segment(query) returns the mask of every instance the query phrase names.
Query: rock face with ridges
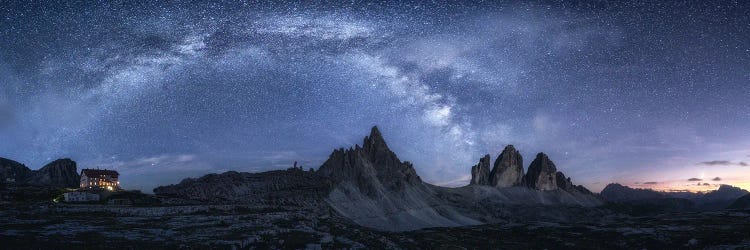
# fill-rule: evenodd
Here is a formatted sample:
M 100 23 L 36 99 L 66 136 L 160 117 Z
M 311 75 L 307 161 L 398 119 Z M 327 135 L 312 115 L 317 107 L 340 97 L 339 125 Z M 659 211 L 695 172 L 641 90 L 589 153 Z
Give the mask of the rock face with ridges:
M 79 186 L 80 180 L 80 176 L 77 171 L 76 162 L 69 159 L 59 159 L 52 162 L 37 170 L 31 170 L 24 165 L 11 160 L 0 158 L 0 182 L 13 185 L 21 185 L 42 186 L 66 188 L 75 188 Z
M 409 162 L 401 162 L 395 154 L 387 146 L 377 127 L 373 127 L 369 136 L 365 137 L 363 146 L 346 149 L 335 150 L 327 161 L 322 165 L 317 173 L 331 180 L 334 188 L 325 200 L 339 214 L 352 220 L 359 224 L 384 230 L 410 230 L 427 227 L 438 227 L 480 224 L 477 220 L 464 216 L 453 207 L 447 205 L 428 184 L 423 183 L 412 166 Z
M 287 170 L 281 170 L 258 173 L 242 173 L 231 171 L 220 174 L 211 174 L 198 178 L 185 179 L 178 184 L 158 187 L 153 190 L 156 195 L 167 197 L 215 203 L 234 203 L 260 205 L 294 205 L 299 206 L 318 205 L 331 190 L 330 181 L 312 172 L 302 170 L 298 168 L 291 168 Z
M 649 189 L 636 189 L 632 188 L 616 183 L 611 183 L 606 186 L 600 193 L 600 197 L 607 201 L 614 202 L 618 202 L 640 200 L 648 200 L 669 198 L 668 196 L 662 193 Z
M 12 160 L 3 158 L 0 158 L 0 182 L 3 183 L 14 184 L 21 183 L 25 183 L 27 179 L 32 173 L 32 172 L 29 168 L 22 164 Z
M 490 174 L 490 185 L 497 187 L 508 187 L 520 185 L 522 184 L 523 172 L 523 160 L 521 154 L 515 149 L 513 145 L 507 145 L 505 148 L 495 161 L 493 168 Z
M 80 182 L 80 176 L 77 171 L 77 166 L 76 162 L 69 159 L 58 159 L 46 165 L 34 173 L 29 180 L 28 183 L 33 185 L 46 186 L 60 187 L 75 188 L 79 186 Z
M 578 192 L 583 194 L 592 195 L 593 195 L 593 192 L 580 185 L 574 185 L 572 182 L 570 177 L 565 178 L 567 177 L 561 172 L 557 172 L 556 175 L 556 183 L 559 189 L 561 189 L 570 192 Z
M 389 149 L 377 127 L 373 127 L 369 136 L 365 137 L 363 142 L 363 146 L 356 145 L 354 148 L 334 150 L 327 161 L 322 165 L 317 173 L 331 179 L 334 183 L 349 182 L 354 184 L 365 194 L 369 196 L 377 196 L 382 195 L 382 190 L 395 191 L 401 191 L 406 187 L 423 183 L 410 162 L 401 162 L 395 154 Z
M 529 187 L 535 189 L 543 191 L 547 191 L 554 190 L 558 189 L 556 175 L 557 171 L 556 167 L 546 154 L 542 153 L 539 153 L 529 167 L 527 174 L 524 177 L 525 184 Z
M 558 188 L 564 190 L 569 191 L 574 190 L 574 186 L 572 183 L 570 177 L 566 178 L 564 174 L 561 172 L 557 172 L 556 175 L 556 183 Z
M 470 184 L 473 185 L 489 185 L 490 169 L 490 155 L 488 154 L 480 159 L 479 163 L 471 168 L 472 178 Z

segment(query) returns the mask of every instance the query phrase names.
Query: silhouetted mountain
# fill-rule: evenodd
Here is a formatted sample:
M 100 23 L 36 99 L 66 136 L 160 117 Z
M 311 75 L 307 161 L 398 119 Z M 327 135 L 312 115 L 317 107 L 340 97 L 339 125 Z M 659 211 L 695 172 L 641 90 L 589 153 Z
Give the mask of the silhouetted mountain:
M 750 194 L 748 194 L 738 198 L 729 206 L 726 208 L 733 209 L 750 209 Z
M 312 172 L 294 168 L 286 170 L 281 170 L 258 173 L 242 173 L 231 171 L 220 174 L 210 174 L 196 179 L 190 178 L 182 180 L 179 184 L 158 187 L 153 190 L 156 195 L 181 199 L 188 204 L 190 200 L 215 203 L 235 203 L 265 205 L 288 205 L 309 206 L 316 205 L 322 201 L 331 189 L 331 183 L 325 178 Z
M 25 184 L 32 172 L 29 168 L 22 164 L 12 160 L 4 158 L 0 158 L 0 182 L 8 184 L 19 184 L 17 183 Z
M 76 162 L 69 159 L 59 159 L 52 162 L 37 170 L 31 170 L 23 164 L 4 158 L 0 158 L 0 181 L 7 185 L 22 185 L 75 188 L 79 186 L 80 180 L 80 176 L 77 171 Z
M 607 201 L 614 202 L 618 202 L 638 200 L 648 200 L 668 198 L 665 194 L 649 189 L 636 189 L 632 188 L 616 183 L 611 183 L 606 186 L 599 194 L 600 197 Z
M 722 201 L 729 200 L 733 200 L 750 193 L 746 190 L 736 187 L 729 185 L 723 184 L 716 190 L 708 192 L 703 196 L 702 200 L 705 202 Z
M 640 210 L 645 211 L 646 208 L 654 210 L 650 212 L 709 210 L 716 210 L 725 208 L 733 203 L 739 197 L 748 194 L 748 191 L 728 185 L 721 185 L 719 189 L 704 193 L 676 192 L 661 192 L 649 189 L 635 189 L 614 183 L 606 186 L 599 196 L 609 202 L 618 203 L 621 205 L 629 205 L 638 206 Z
M 319 168 L 318 174 L 329 178 L 336 184 L 346 182 L 356 184 L 359 190 L 363 193 L 372 197 L 382 195 L 382 191 L 402 191 L 409 186 L 417 185 L 422 183 L 411 163 L 407 162 L 401 162 L 395 154 L 389 149 L 377 127 L 373 127 L 369 136 L 365 137 L 363 143 L 363 148 L 356 144 L 354 148 L 334 150 L 327 161 Z
M 406 230 L 427 227 L 468 225 L 479 224 L 480 222 L 464 216 L 447 206 L 435 195 L 433 190 L 423 183 L 410 162 L 401 162 L 396 155 L 389 149 L 377 127 L 373 127 L 369 136 L 364 138 L 362 147 L 356 144 L 354 148 L 335 150 L 326 162 L 322 165 L 317 173 L 330 179 L 334 184 L 334 188 L 327 199 L 332 208 L 342 215 L 360 224 L 388 230 Z
M 729 185 L 725 185 L 723 184 L 716 190 L 708 192 L 694 199 L 698 208 L 705 210 L 711 210 L 722 209 L 727 207 L 731 205 L 739 198 L 750 193 L 748 191 L 740 188 Z

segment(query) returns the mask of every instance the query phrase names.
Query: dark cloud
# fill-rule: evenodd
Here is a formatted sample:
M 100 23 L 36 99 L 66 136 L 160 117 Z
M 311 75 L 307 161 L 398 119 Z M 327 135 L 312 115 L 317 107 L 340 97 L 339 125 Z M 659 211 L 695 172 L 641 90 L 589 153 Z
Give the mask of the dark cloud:
M 688 179 L 688 181 L 702 181 L 702 179 L 698 178 L 692 178 Z
M 709 186 L 712 184 L 706 183 L 701 184 L 704 186 Z
M 686 189 L 670 189 L 667 191 L 672 192 L 691 192 L 690 190 Z
M 723 180 L 719 177 L 716 177 L 711 180 L 713 181 L 719 181 Z
M 710 161 L 698 163 L 701 165 L 715 166 L 716 165 L 725 166 L 730 165 L 733 163 L 729 161 L 719 160 L 713 160 L 715 161 Z
M 700 162 L 699 165 L 713 166 L 750 166 L 750 164 L 746 162 L 733 162 L 725 160 L 713 160 L 715 161 Z
M 645 182 L 642 184 L 649 185 L 654 185 L 659 183 L 657 182 Z

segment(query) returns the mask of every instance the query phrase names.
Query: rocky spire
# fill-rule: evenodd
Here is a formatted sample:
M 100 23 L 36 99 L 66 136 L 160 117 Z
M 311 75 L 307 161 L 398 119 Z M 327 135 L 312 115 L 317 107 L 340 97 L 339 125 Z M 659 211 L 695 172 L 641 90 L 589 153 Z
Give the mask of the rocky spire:
M 523 176 L 523 160 L 520 152 L 515 149 L 513 145 L 507 145 L 495 161 L 493 168 L 490 174 L 489 185 L 497 187 L 508 187 L 521 185 Z
M 409 185 L 422 184 L 421 180 L 410 162 L 401 162 L 394 152 L 389 149 L 385 141 L 377 127 L 371 129 L 370 135 L 364 138 L 362 147 L 356 144 L 354 148 L 334 150 L 327 161 L 320 167 L 317 173 L 330 178 L 334 183 L 349 182 L 355 185 L 364 193 L 371 196 L 378 196 L 384 189 L 391 191 L 398 191 Z
M 573 189 L 573 185 L 570 178 L 568 177 L 567 179 L 565 176 L 562 172 L 557 172 L 556 175 L 556 183 L 558 188 L 561 189 L 568 191 L 574 190 Z
M 581 185 L 574 185 L 572 182 L 570 177 L 565 178 L 567 177 L 561 172 L 557 172 L 556 175 L 556 183 L 558 188 L 572 193 L 576 193 L 574 192 L 585 194 L 594 194 L 589 190 Z
M 379 165 L 385 165 L 390 166 L 397 165 L 401 163 L 395 153 L 390 150 L 376 125 L 371 128 L 370 135 L 365 137 L 363 143 L 363 147 L 362 149 L 364 152 L 374 164 Z
M 480 159 L 479 163 L 471 168 L 472 174 L 472 178 L 470 184 L 473 185 L 489 185 L 490 166 L 490 155 L 488 154 Z
M 524 177 L 524 181 L 527 186 L 535 189 L 545 191 L 558 189 L 557 180 L 557 171 L 556 167 L 546 154 L 542 153 L 539 153 L 530 165 L 527 173 Z

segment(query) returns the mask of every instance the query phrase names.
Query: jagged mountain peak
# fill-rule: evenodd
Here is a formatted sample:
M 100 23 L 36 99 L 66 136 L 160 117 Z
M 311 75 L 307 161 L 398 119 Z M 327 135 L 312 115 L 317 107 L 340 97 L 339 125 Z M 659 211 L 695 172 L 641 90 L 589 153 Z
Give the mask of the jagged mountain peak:
M 521 153 L 512 145 L 507 145 L 496 159 L 492 169 L 490 173 L 485 174 L 489 159 L 489 155 L 483 156 L 477 165 L 472 166 L 471 170 L 472 178 L 469 185 L 487 185 L 501 188 L 525 185 L 530 188 L 544 191 L 551 190 L 562 189 L 569 192 L 576 192 L 586 194 L 592 194 L 592 192 L 582 186 L 573 184 L 570 178 L 565 176 L 562 172 L 558 172 L 554 163 L 550 160 L 548 155 L 542 152 L 538 153 L 524 176 L 523 159 Z M 484 177 L 488 174 L 489 177 Z
M 720 191 L 725 192 L 729 191 L 746 192 L 748 192 L 744 190 L 744 189 L 730 185 L 726 184 L 721 184 L 717 190 L 715 191 Z
M 385 140 L 384 140 L 382 135 L 377 126 L 373 126 L 371 129 L 369 136 L 364 137 L 366 138 L 365 142 L 369 141 L 367 139 L 369 138 L 371 141 L 376 142 L 381 142 L 384 144 L 385 144 Z
M 402 189 L 408 185 L 416 185 L 422 183 L 411 163 L 407 162 L 402 162 L 388 147 L 382 135 L 376 126 L 371 129 L 370 135 L 364 138 L 364 142 L 362 148 L 357 145 L 352 148 L 335 150 L 324 164 L 319 169 L 318 174 L 331 178 L 334 183 L 345 182 L 349 182 L 355 185 L 364 193 L 371 196 L 377 196 L 385 190 L 397 191 Z
M 377 127 L 378 126 L 373 126 L 369 135 L 370 136 L 366 136 L 363 143 L 363 147 L 372 147 L 379 148 L 383 147 L 387 149 L 388 147 L 381 133 Z
M 384 160 L 396 162 L 400 162 L 400 161 L 394 152 L 391 151 L 384 139 L 377 126 L 373 126 L 371 129 L 370 135 L 365 137 L 363 143 L 362 150 L 373 160 L 379 161 Z
M 539 159 L 545 161 L 550 161 L 549 157 L 546 153 L 542 152 L 540 152 L 534 157 L 537 159 Z

